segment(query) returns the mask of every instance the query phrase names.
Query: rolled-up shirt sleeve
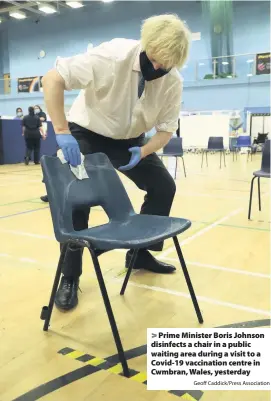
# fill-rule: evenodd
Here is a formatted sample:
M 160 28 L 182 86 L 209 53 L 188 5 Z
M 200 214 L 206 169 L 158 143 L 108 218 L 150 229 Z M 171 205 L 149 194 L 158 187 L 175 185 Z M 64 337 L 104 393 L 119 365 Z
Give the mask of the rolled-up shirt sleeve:
M 168 97 L 169 101 L 165 103 L 164 107 L 160 114 L 155 128 L 157 132 L 164 132 L 175 133 L 178 128 L 178 121 L 180 113 L 181 108 L 182 88 L 182 82 L 180 81 L 178 86 L 171 89 Z
M 84 53 L 71 57 L 64 58 L 58 57 L 55 63 L 55 67 L 64 80 L 65 82 L 65 90 L 80 89 L 86 89 L 90 85 L 93 80 L 93 70 L 95 61 L 95 57 L 88 53 Z

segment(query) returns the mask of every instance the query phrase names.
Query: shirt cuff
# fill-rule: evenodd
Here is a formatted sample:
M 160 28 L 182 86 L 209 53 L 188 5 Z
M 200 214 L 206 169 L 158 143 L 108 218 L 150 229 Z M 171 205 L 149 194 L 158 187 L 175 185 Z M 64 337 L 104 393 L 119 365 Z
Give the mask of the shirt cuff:
M 157 125 L 156 127 L 156 131 L 159 132 L 164 132 L 173 133 L 177 131 L 178 127 L 178 121 L 169 123 L 162 123 Z

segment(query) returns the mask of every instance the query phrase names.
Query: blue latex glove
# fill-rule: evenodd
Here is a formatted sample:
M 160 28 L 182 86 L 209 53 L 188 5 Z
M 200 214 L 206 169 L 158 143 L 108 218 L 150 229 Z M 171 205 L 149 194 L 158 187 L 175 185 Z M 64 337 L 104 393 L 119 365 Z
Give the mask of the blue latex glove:
M 132 154 L 131 157 L 129 164 L 128 164 L 124 166 L 119 167 L 119 170 L 122 171 L 127 171 L 133 168 L 140 162 L 141 158 L 141 148 L 139 147 L 133 147 L 128 149 L 131 154 Z
M 65 159 L 68 163 L 74 167 L 75 167 L 81 164 L 81 156 L 79 147 L 78 143 L 74 137 L 70 134 L 56 134 L 56 140 L 58 145 L 61 149 L 63 153 Z

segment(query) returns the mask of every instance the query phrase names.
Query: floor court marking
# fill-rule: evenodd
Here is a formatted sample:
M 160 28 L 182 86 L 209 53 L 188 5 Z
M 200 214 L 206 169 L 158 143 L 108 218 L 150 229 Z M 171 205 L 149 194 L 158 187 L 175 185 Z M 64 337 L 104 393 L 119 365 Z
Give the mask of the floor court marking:
M 236 215 L 243 211 L 243 208 L 239 208 L 235 210 L 234 210 L 224 217 L 214 222 L 208 226 L 198 231 L 189 237 L 183 240 L 180 244 L 181 247 L 189 243 L 195 239 L 201 236 L 215 227 L 227 220 L 231 217 Z M 174 245 L 160 254 L 161 259 L 162 258 L 166 256 L 174 250 L 176 250 L 175 249 Z
M 66 346 L 57 352 L 64 356 L 73 355 L 77 361 L 85 363 L 83 367 L 72 371 L 66 374 L 41 385 L 20 396 L 12 401 L 35 401 L 42 397 L 55 391 L 65 386 L 101 370 L 102 363 L 99 365 L 94 366 L 90 364 L 85 364 L 95 358 L 90 355 L 80 352 Z M 262 319 L 264 320 L 249 321 L 227 325 L 220 326 L 216 328 L 248 328 L 265 327 L 270 326 L 270 319 Z M 183 394 L 185 391 L 175 391 L 173 394 L 180 397 L 184 401 L 198 401 L 202 398 L 203 392 L 198 390 L 196 391 L 190 391 Z M 129 360 L 147 354 L 147 344 L 139 346 L 126 351 L 125 352 L 126 359 Z M 99 358 L 100 361 L 104 361 L 111 367 L 110 373 L 120 374 L 120 366 L 118 361 L 118 354 L 115 354 L 106 358 Z M 134 381 L 138 377 L 140 383 L 146 384 L 145 375 L 140 372 L 134 375 Z M 137 371 L 131 369 L 132 373 Z
M 98 358 L 73 349 L 68 347 L 66 347 L 57 352 L 58 353 L 76 360 L 77 360 L 85 365 L 78 369 L 72 371 L 66 374 L 41 385 L 12 400 L 15 401 L 35 401 L 73 382 L 102 370 L 123 377 L 122 368 L 119 362 L 116 365 L 109 362 L 110 358 Z M 181 390 L 177 391 L 172 390 L 168 392 L 179 397 L 184 401 L 199 401 L 203 394 L 201 391 L 185 391 Z M 147 385 L 146 377 L 147 379 L 146 372 L 140 372 L 130 368 L 130 377 L 126 379 Z M 144 348 L 144 355 L 146 352 Z M 126 359 L 131 359 L 131 357 Z
M 195 266 L 202 268 L 212 269 L 222 271 L 229 273 L 233 273 L 251 276 L 270 279 L 271 275 L 266 274 L 262 273 L 230 268 L 197 262 L 190 261 L 186 261 L 186 265 Z M 19 261 L 25 261 L 30 260 L 34 263 L 41 266 L 46 267 L 46 266 L 55 267 L 54 262 L 49 262 L 46 264 L 34 259 L 30 258 L 26 256 L 26 257 L 19 258 L 9 254 L 4 253 L 0 253 L 0 257 L 8 257 L 14 260 Z M 50 240 L 55 242 L 55 238 L 50 236 L 40 235 L 30 233 L 26 233 L 20 232 L 19 235 L 16 231 L 10 230 L 1 230 L 0 228 L 0 232 L 8 233 L 18 235 L 33 237 L 34 238 Z M 167 257 L 162 257 L 158 256 L 158 259 L 170 261 L 178 263 L 180 261 L 176 258 Z M 126 253 L 126 250 L 114 250 L 114 252 Z M 117 274 L 122 275 L 126 273 L 126 268 Z
M 0 216 L 0 219 L 4 219 L 17 216 L 20 215 L 26 214 L 42 210 L 47 209 L 50 207 L 48 206 L 44 207 L 42 207 L 40 208 L 34 209 L 27 211 L 20 212 L 8 215 Z
M 187 265 L 195 266 L 203 268 L 208 268 L 221 271 L 225 271 L 229 273 L 234 273 L 263 278 L 267 278 L 270 279 L 271 275 L 255 272 L 245 270 L 235 269 L 219 266 L 197 262 L 189 261 L 185 260 Z M 162 258 L 158 256 L 158 259 L 166 260 L 175 262 L 180 263 L 179 260 L 180 259 L 167 257 Z
M 6 184 L 0 184 L 0 187 L 11 187 L 13 185 L 25 185 L 27 183 L 41 183 L 41 181 L 39 180 L 28 180 L 26 181 L 19 181 L 15 182 L 17 181 L 10 182 Z
M 88 365 L 86 365 L 78 369 L 72 371 L 66 374 L 56 378 L 46 383 L 41 385 L 18 397 L 11 401 L 35 401 L 67 385 L 101 370 L 99 367 Z
M 271 316 L 271 312 L 269 311 L 258 309 L 248 307 L 243 305 L 230 303 L 229 302 L 221 301 L 216 299 L 210 298 L 203 296 L 197 295 L 197 299 L 200 301 L 214 305 L 216 305 L 228 307 L 233 309 L 246 311 L 252 313 L 254 313 L 265 316 Z M 191 299 L 190 294 L 169 289 L 160 287 L 147 285 L 133 282 L 134 281 L 129 281 L 128 285 L 132 285 L 131 286 L 140 288 L 147 289 L 157 292 L 165 293 L 179 297 L 188 298 L 186 299 Z M 123 281 L 117 278 L 112 279 L 117 282 L 121 282 Z
M 210 304 L 223 306 L 239 310 L 244 310 L 253 313 L 261 314 L 265 316 L 271 316 L 271 313 L 267 311 L 248 307 L 243 305 L 230 303 L 211 298 L 209 298 L 202 296 L 197 296 L 197 299 Z M 165 293 L 176 296 L 185 298 L 190 299 L 190 294 L 173 290 L 166 288 L 151 286 L 139 283 L 136 283 L 130 280 L 129 285 L 140 288 L 148 289 L 153 291 Z M 31 265 L 36 264 L 43 267 L 47 267 L 56 268 L 56 265 L 51 264 L 43 264 L 33 259 L 25 257 L 17 258 L 1 252 L 0 257 L 5 258 L 11 258 L 18 261 L 31 264 Z M 118 272 L 117 277 L 110 279 L 110 282 L 123 282 L 123 278 L 118 278 L 125 273 L 124 269 L 123 271 Z M 132 275 L 135 275 L 139 270 L 132 271 Z M 269 276 L 266 278 L 270 278 Z
M 0 203 L 0 207 L 4 206 L 8 206 L 16 204 L 31 202 L 36 200 L 39 198 L 31 198 L 29 199 L 28 199 L 20 201 L 12 202 L 1 204 Z M 41 201 L 40 203 L 42 204 Z

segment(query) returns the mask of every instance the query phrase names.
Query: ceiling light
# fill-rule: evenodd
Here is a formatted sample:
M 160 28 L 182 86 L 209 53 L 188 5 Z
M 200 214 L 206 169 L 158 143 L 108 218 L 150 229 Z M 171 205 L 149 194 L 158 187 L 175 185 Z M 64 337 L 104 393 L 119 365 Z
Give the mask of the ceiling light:
M 248 60 L 247 59 L 247 63 L 253 63 L 255 61 L 252 59 Z
M 101 0 L 105 3 L 108 3 L 113 1 L 115 0 Z
M 247 74 L 248 78 L 249 77 L 253 76 L 253 74 Z
M 24 12 L 18 11 L 14 11 L 12 12 L 13 11 L 9 12 L 9 16 L 14 18 L 17 19 L 24 19 L 26 18 L 26 14 Z
M 0 25 L 2 23 L 2 19 L 0 17 Z
M 199 63 L 199 66 L 204 66 L 206 64 L 204 63 Z
M 229 63 L 230 62 L 225 62 L 225 61 L 221 63 L 224 65 L 228 65 Z
M 228 75 L 227 78 L 232 78 L 232 76 L 230 75 Z
M 66 4 L 70 7 L 75 9 L 80 8 L 84 6 L 82 3 L 83 2 L 77 1 L 66 1 Z
M 41 11 L 47 14 L 52 14 L 57 12 L 56 8 L 54 6 L 47 4 L 40 4 L 38 7 L 40 11 Z

